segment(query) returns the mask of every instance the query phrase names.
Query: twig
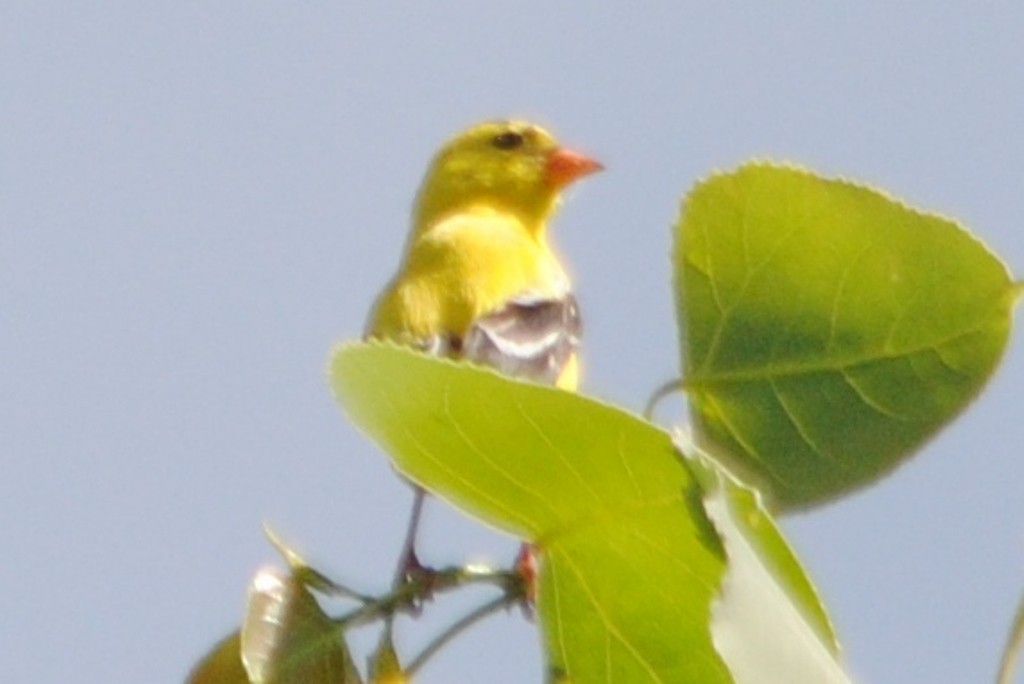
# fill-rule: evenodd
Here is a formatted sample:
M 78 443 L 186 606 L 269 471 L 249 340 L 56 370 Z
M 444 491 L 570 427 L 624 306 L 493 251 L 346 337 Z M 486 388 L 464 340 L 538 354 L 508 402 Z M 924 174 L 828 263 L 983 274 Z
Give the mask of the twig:
M 404 667 L 404 673 L 410 681 L 418 670 L 434 655 L 449 642 L 476 623 L 503 608 L 509 607 L 521 599 L 509 594 L 502 595 L 478 607 L 451 625 L 448 629 L 433 640 L 415 657 Z
M 423 575 L 410 578 L 386 594 L 370 600 L 361 606 L 342 616 L 335 619 L 336 624 L 345 629 L 365 624 L 377 619 L 384 619 L 390 622 L 396 613 L 412 606 L 417 602 L 435 593 L 442 593 L 464 586 L 474 584 L 490 584 L 502 589 L 502 600 L 511 603 L 523 597 L 523 588 L 520 576 L 515 571 L 503 570 L 477 570 L 456 566 L 443 569 L 426 571 Z

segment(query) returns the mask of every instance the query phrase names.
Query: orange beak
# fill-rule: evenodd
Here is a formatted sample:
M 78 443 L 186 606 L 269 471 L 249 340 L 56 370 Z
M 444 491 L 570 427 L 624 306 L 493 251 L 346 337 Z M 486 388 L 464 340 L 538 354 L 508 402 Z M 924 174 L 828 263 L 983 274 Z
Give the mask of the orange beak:
M 551 152 L 548 156 L 545 171 L 545 179 L 550 186 L 559 189 L 582 177 L 604 169 L 601 163 L 585 155 L 560 147 Z

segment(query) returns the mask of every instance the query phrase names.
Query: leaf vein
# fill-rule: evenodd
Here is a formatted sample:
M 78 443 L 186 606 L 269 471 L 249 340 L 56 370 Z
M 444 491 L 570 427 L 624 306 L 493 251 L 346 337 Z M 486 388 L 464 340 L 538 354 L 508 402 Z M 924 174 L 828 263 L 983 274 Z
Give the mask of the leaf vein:
M 777 382 L 774 378 L 771 382 L 773 394 L 791 424 L 811 451 L 822 460 L 833 463 L 839 463 L 839 461 L 828 454 L 821 447 L 811 436 L 809 431 L 798 414 L 795 407 L 786 399 L 783 392 L 779 387 Z
M 592 487 L 585 476 L 573 466 L 572 462 L 558 446 L 552 442 L 548 436 L 527 412 L 522 404 L 517 402 L 516 406 L 521 416 L 531 427 L 537 435 L 566 468 L 572 474 L 582 487 L 591 497 L 598 504 L 603 503 L 602 499 L 598 493 Z
M 450 400 L 451 395 L 450 386 L 446 386 L 443 396 L 443 408 L 450 421 L 455 433 L 471 451 L 475 453 L 485 463 L 492 467 L 497 474 L 549 512 L 553 516 L 556 510 L 543 498 L 527 487 L 492 458 L 471 439 L 455 416 L 451 409 Z M 466 479 L 458 476 L 458 481 L 471 488 L 504 512 L 509 513 L 512 517 L 525 522 L 527 519 L 514 511 L 494 497 L 484 495 L 483 491 L 475 487 Z M 535 526 L 531 523 L 524 526 L 535 531 Z M 432 459 L 436 462 L 440 465 L 440 459 Z M 450 472 L 455 472 L 450 468 L 445 468 Z

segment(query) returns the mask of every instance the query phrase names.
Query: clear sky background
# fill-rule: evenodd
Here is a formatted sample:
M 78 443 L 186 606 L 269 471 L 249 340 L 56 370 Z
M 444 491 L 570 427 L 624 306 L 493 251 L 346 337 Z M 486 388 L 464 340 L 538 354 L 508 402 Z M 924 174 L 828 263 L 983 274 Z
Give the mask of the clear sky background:
M 395 267 L 413 194 L 434 148 L 455 131 L 482 118 L 520 114 L 550 126 L 564 142 L 602 158 L 608 171 L 579 185 L 558 217 L 553 235 L 575 274 L 587 327 L 585 391 L 633 409 L 677 370 L 679 356 L 669 282 L 670 227 L 683 191 L 705 174 L 757 156 L 784 159 L 882 186 L 909 202 L 960 218 L 1021 274 L 1024 267 L 1024 7 L 1019 3 L 717 3 L 393 2 L 67 2 L 7 0 L 0 9 L 0 555 L 0 671 L 8 682 L 175 682 L 211 644 L 238 624 L 248 581 L 257 568 L 276 559 L 260 528 L 267 521 L 327 573 L 367 590 L 380 589 L 390 574 L 409 500 L 381 454 L 345 421 L 326 388 L 324 368 L 332 344 L 359 336 L 368 304 Z M 783 524 L 834 616 L 851 671 L 863 682 L 990 682 L 1024 578 L 1024 352 L 1019 334 L 984 396 L 912 461 L 879 485 Z M 539 682 L 540 654 L 534 629 L 515 612 L 493 618 L 449 649 L 423 673 L 422 682 Z M 422 551 L 432 562 L 511 558 L 516 545 L 434 503 L 430 510 Z M 412 647 L 437 625 L 401 632 Z M 682 420 L 678 403 L 663 416 Z

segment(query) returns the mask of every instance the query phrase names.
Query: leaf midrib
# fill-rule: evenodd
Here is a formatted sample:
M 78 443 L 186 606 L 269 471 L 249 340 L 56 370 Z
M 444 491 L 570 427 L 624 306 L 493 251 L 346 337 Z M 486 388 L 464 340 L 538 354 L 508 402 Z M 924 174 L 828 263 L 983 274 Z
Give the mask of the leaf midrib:
M 780 378 L 827 373 L 840 373 L 855 368 L 916 355 L 927 352 L 933 352 L 941 358 L 940 348 L 984 332 L 1000 321 L 990 320 L 979 323 L 969 329 L 934 342 L 920 345 L 897 351 L 882 351 L 871 354 L 849 357 L 844 360 L 830 358 L 811 361 L 767 365 L 757 360 L 753 362 L 757 367 L 753 369 L 742 368 L 735 370 L 711 372 L 701 371 L 688 374 L 683 378 L 682 385 L 684 390 L 701 389 L 714 384 L 725 383 L 775 380 Z M 956 372 L 961 373 L 958 369 L 950 369 Z

